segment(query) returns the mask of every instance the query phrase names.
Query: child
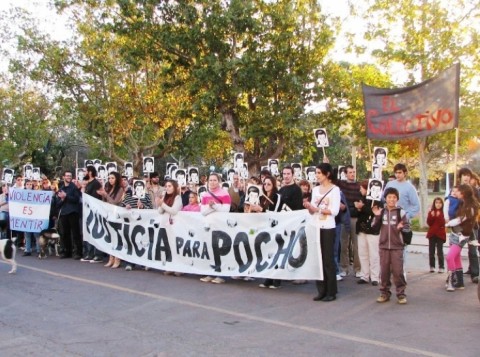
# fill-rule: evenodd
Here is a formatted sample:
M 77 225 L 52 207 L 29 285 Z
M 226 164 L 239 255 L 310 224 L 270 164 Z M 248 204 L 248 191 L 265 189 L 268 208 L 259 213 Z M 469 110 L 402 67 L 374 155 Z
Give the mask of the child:
M 475 228 L 476 220 L 480 205 L 476 198 L 472 187 L 467 184 L 463 184 L 458 187 L 456 195 L 460 202 L 455 217 L 451 217 L 445 226 L 453 228 L 449 238 L 450 247 L 446 257 L 448 270 L 448 274 L 446 290 L 450 292 L 455 290 L 464 288 L 462 263 L 461 254 L 462 247 L 467 243 Z
M 386 204 L 383 210 L 375 206 L 371 208 L 375 216 L 372 226 L 372 228 L 376 229 L 380 228 L 379 250 L 380 256 L 381 286 L 380 290 L 381 294 L 376 301 L 382 303 L 389 301 L 391 294 L 390 290 L 391 286 L 391 274 L 396 288 L 396 293 L 399 304 L 406 304 L 407 302 L 405 291 L 406 287 L 406 282 L 403 267 L 403 257 L 404 243 L 401 232 L 403 230 L 409 230 L 409 222 L 406 213 L 403 209 L 397 207 L 399 196 L 398 190 L 394 188 L 387 188 L 384 193 L 385 200 Z
M 445 220 L 443 209 L 443 199 L 438 197 L 434 199 L 431 209 L 428 212 L 427 222 L 429 229 L 426 236 L 429 240 L 429 257 L 430 271 L 431 273 L 435 272 L 435 250 L 437 250 L 438 264 L 438 273 L 444 273 L 444 264 L 443 245 L 446 241 Z
M 451 219 L 455 218 L 458 207 L 460 202 L 458 198 L 457 197 L 458 190 L 458 186 L 454 186 L 451 191 L 450 193 L 445 200 L 444 209 L 443 207 L 444 217 L 447 223 L 450 219 Z

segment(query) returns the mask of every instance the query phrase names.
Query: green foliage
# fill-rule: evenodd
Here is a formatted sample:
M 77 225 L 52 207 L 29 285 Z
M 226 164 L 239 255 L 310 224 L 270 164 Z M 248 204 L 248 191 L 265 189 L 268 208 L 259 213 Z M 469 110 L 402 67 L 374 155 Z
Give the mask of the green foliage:
M 210 127 L 219 127 L 215 122 L 220 121 L 220 128 L 229 135 L 232 149 L 245 152 L 250 167 L 258 168 L 270 157 L 289 156 L 298 151 L 298 143 L 311 137 L 310 130 L 304 130 L 304 108 L 310 102 L 321 99 L 320 80 L 320 66 L 333 42 L 332 30 L 315 2 L 307 1 L 226 1 L 211 1 L 160 2 L 154 1 L 118 1 L 122 16 L 115 16 L 114 33 L 133 39 L 138 39 L 140 31 L 142 40 L 136 41 L 134 46 L 123 46 L 122 53 L 127 60 L 135 64 L 147 57 L 170 63 L 172 68 L 182 67 L 187 75 L 185 86 L 194 99 L 193 107 L 206 108 L 208 112 L 217 114 L 204 118 L 211 123 Z
M 459 126 L 461 130 L 460 152 L 464 152 L 471 138 L 480 135 L 478 127 L 470 124 L 477 120 L 473 114 L 478 111 L 478 91 L 472 91 L 471 87 L 478 73 L 478 41 L 479 29 L 477 25 L 480 10 L 476 2 L 459 0 L 447 3 L 439 0 L 428 1 L 422 0 L 402 0 L 395 2 L 377 0 L 368 5 L 364 16 L 368 25 L 365 38 L 373 48 L 371 52 L 385 69 L 399 64 L 407 74 L 406 79 L 400 86 L 412 85 L 433 77 L 457 62 L 462 63 L 461 86 L 461 99 L 462 107 Z M 438 178 L 450 165 L 454 148 L 454 133 L 452 131 L 416 140 L 417 152 L 414 151 L 415 141 L 404 141 L 387 145 L 396 159 L 400 159 L 412 167 L 419 167 L 418 171 L 412 172 L 420 177 L 420 194 L 422 207 L 426 207 L 428 167 L 432 178 Z M 426 208 L 421 213 L 420 225 L 424 224 Z M 461 128 L 470 128 L 466 132 Z

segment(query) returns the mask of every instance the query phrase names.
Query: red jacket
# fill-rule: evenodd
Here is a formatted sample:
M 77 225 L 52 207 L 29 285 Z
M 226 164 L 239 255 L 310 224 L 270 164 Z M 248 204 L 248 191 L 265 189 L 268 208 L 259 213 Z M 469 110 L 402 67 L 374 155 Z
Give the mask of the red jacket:
M 426 237 L 429 238 L 436 237 L 445 241 L 446 239 L 445 220 L 444 215 L 442 210 L 433 209 L 428 213 L 427 222 L 429 229 Z M 438 216 L 437 214 L 438 211 Z

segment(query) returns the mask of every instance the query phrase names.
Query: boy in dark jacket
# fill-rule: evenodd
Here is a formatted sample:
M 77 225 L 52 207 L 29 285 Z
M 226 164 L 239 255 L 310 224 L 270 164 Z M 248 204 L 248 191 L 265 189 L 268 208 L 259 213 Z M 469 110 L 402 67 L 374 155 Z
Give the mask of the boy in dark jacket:
M 375 216 L 372 226 L 375 228 L 380 226 L 380 238 L 379 243 L 380 259 L 381 281 L 381 294 L 376 301 L 380 303 L 389 301 L 391 294 L 390 290 L 391 286 L 391 274 L 396 288 L 396 293 L 399 304 L 406 304 L 407 302 L 405 291 L 406 287 L 406 282 L 403 267 L 403 251 L 405 245 L 402 236 L 402 230 L 409 230 L 409 221 L 406 215 L 406 212 L 397 206 L 399 195 L 398 191 L 394 188 L 387 188 L 384 193 L 386 203 L 384 209 L 382 210 L 375 206 L 371 209 Z

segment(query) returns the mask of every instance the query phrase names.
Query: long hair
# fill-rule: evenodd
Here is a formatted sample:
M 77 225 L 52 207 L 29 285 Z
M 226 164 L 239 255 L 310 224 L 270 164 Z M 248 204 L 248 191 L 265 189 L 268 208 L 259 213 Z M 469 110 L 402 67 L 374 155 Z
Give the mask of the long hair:
M 443 210 L 444 202 L 442 198 L 440 197 L 436 197 L 433 201 L 431 208 L 432 211 L 436 210 L 435 204 L 438 200 L 439 201 L 442 203 L 442 208 L 439 210 Z
M 457 190 L 462 194 L 463 198 L 460 201 L 457 216 L 460 217 L 466 217 L 467 219 L 471 219 L 476 217 L 478 213 L 479 207 L 479 203 L 474 194 L 473 189 L 470 185 L 464 184 L 460 184 Z
M 269 175 L 265 177 L 263 182 L 262 187 L 263 196 L 260 197 L 260 206 L 265 209 L 267 209 L 274 199 L 275 196 L 278 192 L 277 182 L 276 178 L 275 178 L 270 175 Z M 264 187 L 266 180 L 269 180 L 272 184 L 272 190 L 269 196 L 267 193 Z
M 264 184 L 267 179 L 272 183 L 272 189 L 271 193 L 269 197 L 271 197 L 275 195 L 278 191 L 277 184 L 277 180 L 271 176 L 269 175 L 264 178 Z M 263 186 L 262 185 L 263 194 L 266 196 L 268 196 L 266 191 L 265 190 Z
M 121 189 L 121 183 L 122 179 L 120 174 L 117 172 L 112 172 L 108 175 L 113 175 L 115 178 L 115 184 L 112 186 L 109 185 L 107 192 L 109 193 L 110 197 L 115 197 L 120 189 Z
M 173 204 L 176 197 L 179 193 L 179 186 L 177 181 L 173 180 L 166 180 L 165 185 L 166 183 L 170 183 L 172 184 L 174 188 L 174 192 L 171 194 L 165 194 L 164 199 L 165 204 L 166 204 L 171 207 Z

